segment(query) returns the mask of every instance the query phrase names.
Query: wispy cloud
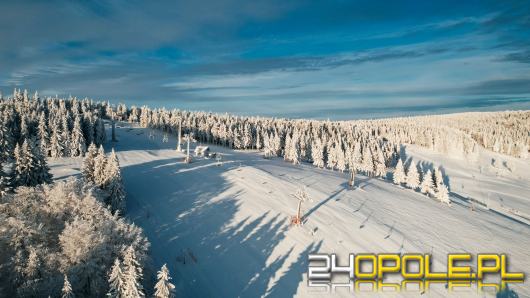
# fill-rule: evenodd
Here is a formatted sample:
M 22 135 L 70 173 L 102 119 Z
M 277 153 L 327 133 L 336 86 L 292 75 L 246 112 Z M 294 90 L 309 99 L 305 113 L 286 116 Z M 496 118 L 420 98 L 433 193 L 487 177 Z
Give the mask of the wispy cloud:
M 336 107 L 368 109 L 372 106 L 448 106 L 459 100 L 464 103 L 481 96 L 488 105 L 529 95 L 527 83 L 530 78 L 530 4 L 523 1 L 490 2 L 428 1 L 403 0 L 384 4 L 364 0 L 352 2 L 310 1 L 249 1 L 227 0 L 199 2 L 195 1 L 77 1 L 55 0 L 46 2 L 24 0 L 0 2 L 0 11 L 5 12 L 0 20 L 0 88 L 5 93 L 14 87 L 26 87 L 44 90 L 43 94 L 70 94 L 133 102 L 210 109 L 232 109 L 240 112 L 277 110 L 292 113 L 300 109 L 336 111 Z

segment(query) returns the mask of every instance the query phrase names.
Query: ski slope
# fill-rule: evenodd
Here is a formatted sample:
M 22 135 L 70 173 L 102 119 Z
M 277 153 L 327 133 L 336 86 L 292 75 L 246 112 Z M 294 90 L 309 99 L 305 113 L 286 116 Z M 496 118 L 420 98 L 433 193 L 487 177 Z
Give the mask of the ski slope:
M 266 160 L 257 152 L 240 152 L 210 145 L 212 151 L 223 153 L 222 165 L 211 159 L 197 158 L 190 164 L 183 163 L 184 154 L 175 151 L 176 139 L 169 135 L 169 142 L 162 142 L 162 133 L 156 131 L 153 139 L 149 138 L 149 130 L 123 123 L 117 126 L 117 143 L 108 142 L 106 149 L 115 148 L 119 157 L 127 195 L 127 216 L 143 228 L 151 243 L 151 255 L 156 269 L 166 262 L 175 283 L 178 297 L 323 297 L 320 289 L 307 288 L 307 255 L 314 252 L 335 253 L 344 256 L 350 253 L 433 253 L 435 271 L 445 271 L 446 253 L 466 252 L 474 254 L 490 252 L 509 254 L 511 271 L 524 271 L 530 268 L 530 226 L 479 205 L 471 211 L 469 203 L 453 196 L 455 203 L 449 207 L 418 193 L 396 186 L 385 180 L 358 176 L 355 190 L 347 189 L 347 174 L 321 169 L 305 164 L 294 166 L 280 159 Z M 525 173 L 530 173 L 530 164 L 517 162 L 519 177 L 502 176 L 483 170 L 473 178 L 467 172 L 465 162 L 439 156 L 421 148 L 409 147 L 407 153 L 415 159 L 443 164 L 450 178 L 455 175 L 450 188 L 465 197 L 471 197 L 481 202 L 487 200 L 487 192 L 495 193 L 494 199 L 504 198 L 503 206 L 529 214 L 530 185 Z M 62 179 L 79 173 L 80 159 L 61 159 L 50 162 L 55 179 Z M 297 201 L 292 194 L 303 185 L 312 200 L 301 205 L 307 220 L 302 227 L 289 227 L 289 218 L 296 213 Z M 444 285 L 431 286 L 429 296 L 448 296 Z M 530 296 L 529 284 L 510 286 L 521 296 Z M 470 290 L 456 293 L 454 297 L 483 295 Z M 333 296 L 351 296 L 347 290 L 339 290 Z M 404 296 L 418 296 L 419 292 L 400 292 Z M 478 180 L 486 181 L 487 187 L 474 185 Z M 395 297 L 397 293 L 379 293 L 383 296 Z

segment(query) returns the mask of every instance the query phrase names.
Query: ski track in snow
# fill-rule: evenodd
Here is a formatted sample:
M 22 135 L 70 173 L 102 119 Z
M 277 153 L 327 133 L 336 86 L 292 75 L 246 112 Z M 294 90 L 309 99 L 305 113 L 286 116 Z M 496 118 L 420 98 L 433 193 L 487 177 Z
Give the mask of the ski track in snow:
M 472 211 L 462 203 L 448 207 L 423 195 L 379 179 L 357 176 L 355 190 L 347 189 L 348 174 L 316 168 L 307 164 L 294 166 L 278 158 L 266 160 L 258 153 L 250 151 L 241 152 L 210 145 L 212 151 L 223 153 L 223 163 L 219 167 L 213 159 L 196 158 L 191 164 L 183 163 L 184 154 L 175 151 L 176 141 L 174 136 L 169 135 L 169 142 L 162 142 L 162 133 L 156 131 L 154 139 L 148 139 L 148 130 L 123 123 L 117 127 L 118 142 L 105 144 L 108 152 L 113 146 L 118 154 L 127 195 L 127 216 L 144 230 L 151 243 L 151 255 L 156 269 L 166 262 L 177 288 L 177 297 L 283 297 L 300 296 L 321 297 L 322 293 L 307 287 L 307 255 L 314 252 L 335 253 L 344 258 L 350 253 L 433 253 L 435 271 L 445 271 L 446 253 L 468 252 L 473 254 L 493 252 L 509 254 L 511 271 L 524 271 L 530 267 L 530 227 L 482 208 Z M 409 146 L 415 161 L 439 161 L 453 180 L 452 190 L 458 193 L 457 183 L 461 183 L 478 201 L 485 188 L 469 186 L 477 181 L 495 182 L 488 186 L 498 194 L 507 189 L 512 190 L 505 196 L 504 203 L 529 214 L 529 182 L 525 179 L 495 179 L 477 172 L 477 179 L 470 179 L 461 164 L 423 149 Z M 79 174 L 81 159 L 69 158 L 49 162 L 56 180 Z M 297 200 L 291 195 L 303 185 L 312 201 L 302 203 L 302 208 L 307 217 L 303 227 L 289 227 L 289 218 L 296 213 Z M 444 296 L 448 294 L 444 284 L 432 285 L 428 296 Z M 530 287 L 526 284 L 510 286 L 521 296 L 530 296 Z M 456 296 L 478 296 L 475 291 L 456 292 Z M 530 173 L 530 165 L 518 164 L 519 171 Z M 332 296 L 352 296 L 345 290 L 339 291 Z M 400 292 L 404 296 L 419 296 L 418 292 Z M 378 294 L 395 297 L 396 293 Z

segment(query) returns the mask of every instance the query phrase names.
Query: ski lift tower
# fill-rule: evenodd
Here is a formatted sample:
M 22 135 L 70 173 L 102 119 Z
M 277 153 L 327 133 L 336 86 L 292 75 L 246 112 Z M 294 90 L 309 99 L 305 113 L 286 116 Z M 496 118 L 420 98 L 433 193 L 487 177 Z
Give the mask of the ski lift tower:
M 192 159 L 190 153 L 190 142 L 195 142 L 195 141 L 193 133 L 188 133 L 184 135 L 184 139 L 185 138 L 187 142 L 187 146 L 186 157 L 184 161 L 187 163 L 191 163 Z
M 177 139 L 178 141 L 176 150 L 180 152 L 182 151 L 181 144 L 181 140 L 182 136 L 181 134 L 182 128 L 181 130 L 182 121 L 182 117 L 180 116 L 178 116 L 177 119 L 179 123 L 178 126 L 178 137 Z
M 112 109 L 111 118 L 112 135 L 112 140 L 113 142 L 117 142 L 115 131 L 116 124 L 115 123 L 115 118 L 116 112 L 113 110 Z

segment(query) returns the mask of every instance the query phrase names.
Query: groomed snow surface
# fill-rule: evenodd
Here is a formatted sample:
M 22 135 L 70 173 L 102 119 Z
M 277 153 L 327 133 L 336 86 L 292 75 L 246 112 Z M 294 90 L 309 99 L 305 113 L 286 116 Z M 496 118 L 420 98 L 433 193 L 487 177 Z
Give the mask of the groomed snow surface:
M 358 175 L 354 191 L 347 188 L 348 174 L 316 168 L 309 164 L 293 165 L 278 158 L 267 160 L 259 152 L 237 151 L 210 145 L 211 151 L 222 153 L 222 166 L 216 160 L 197 157 L 189 164 L 183 163 L 184 153 L 175 152 L 176 140 L 171 135 L 168 142 L 163 142 L 163 133 L 155 132 L 154 138 L 149 138 L 150 130 L 122 123 L 117 128 L 118 143 L 108 142 L 105 147 L 109 151 L 113 146 L 118 153 L 127 194 L 127 216 L 143 228 L 152 245 L 151 252 L 154 268 L 167 264 L 179 297 L 292 297 L 323 297 L 322 288 L 308 288 L 307 283 L 308 253 L 337 253 L 344 261 L 349 253 L 433 253 L 435 271 L 445 271 L 447 253 L 507 253 L 511 271 L 524 272 L 530 267 L 530 227 L 523 222 L 530 210 L 530 163 L 484 151 L 478 161 L 455 159 L 415 147 L 404 148 L 407 158 L 413 157 L 416 163 L 442 165 L 452 191 L 451 198 L 455 202 L 449 207 L 419 193 L 394 185 L 389 181 Z M 60 179 L 79 174 L 80 159 L 60 159 L 49 162 L 55 178 Z M 292 195 L 303 185 L 312 200 L 301 205 L 307 222 L 301 227 L 290 227 L 289 218 L 296 213 L 297 201 Z M 432 286 L 426 296 L 485 296 L 474 289 L 461 289 L 449 294 L 444 283 Z M 524 283 L 509 286 L 521 296 L 530 296 L 530 285 Z M 379 292 L 378 296 L 420 296 L 419 291 L 396 293 Z M 339 289 L 333 296 L 352 296 L 347 289 Z M 502 162 L 492 165 L 491 158 L 503 159 L 512 170 L 505 168 Z M 488 205 L 498 211 L 487 210 L 482 204 Z M 374 294 L 356 293 L 370 298 Z

